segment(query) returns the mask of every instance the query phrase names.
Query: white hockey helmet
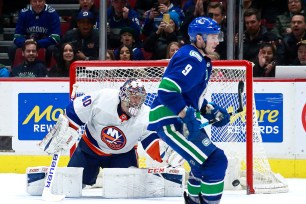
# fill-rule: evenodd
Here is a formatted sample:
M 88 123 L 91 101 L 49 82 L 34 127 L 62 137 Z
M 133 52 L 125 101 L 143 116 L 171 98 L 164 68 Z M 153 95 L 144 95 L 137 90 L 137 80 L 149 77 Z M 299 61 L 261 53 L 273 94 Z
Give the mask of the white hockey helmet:
M 128 114 L 132 116 L 136 116 L 138 111 L 141 107 L 145 100 L 146 96 L 146 91 L 143 84 L 140 80 L 136 79 L 128 79 L 120 89 L 119 95 L 122 102 L 125 102 L 128 109 Z

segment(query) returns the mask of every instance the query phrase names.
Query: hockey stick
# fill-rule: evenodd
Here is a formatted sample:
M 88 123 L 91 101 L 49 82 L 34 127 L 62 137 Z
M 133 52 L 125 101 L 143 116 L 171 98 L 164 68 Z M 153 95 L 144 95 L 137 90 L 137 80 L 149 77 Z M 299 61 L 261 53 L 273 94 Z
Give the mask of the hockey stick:
M 239 81 L 238 86 L 238 100 L 239 106 L 237 110 L 233 112 L 229 113 L 230 117 L 231 117 L 243 111 L 243 104 L 242 99 L 243 99 L 242 95 L 244 91 L 244 83 L 243 81 Z M 210 120 L 207 122 L 201 124 L 200 129 L 201 129 L 207 126 L 215 123 L 220 121 L 220 118 L 215 118 L 211 120 Z
M 59 152 L 58 154 L 57 152 L 55 155 L 54 153 L 52 160 L 47 174 L 43 191 L 42 195 L 42 199 L 46 201 L 54 202 L 63 200 L 66 196 L 64 195 L 58 195 L 52 194 L 51 189 L 52 191 L 52 186 L 54 182 L 54 180 L 56 173 L 57 168 L 60 156 Z M 71 95 L 71 99 L 72 101 L 75 97 L 76 89 L 77 89 L 77 85 L 73 85 L 73 90 Z
M 42 195 L 42 199 L 46 201 L 53 202 L 59 201 L 65 198 L 65 195 L 56 195 L 52 194 L 51 189 L 52 191 L 52 186 L 54 182 L 55 175 L 57 168 L 58 163 L 60 156 L 60 154 L 54 154 L 48 171 Z

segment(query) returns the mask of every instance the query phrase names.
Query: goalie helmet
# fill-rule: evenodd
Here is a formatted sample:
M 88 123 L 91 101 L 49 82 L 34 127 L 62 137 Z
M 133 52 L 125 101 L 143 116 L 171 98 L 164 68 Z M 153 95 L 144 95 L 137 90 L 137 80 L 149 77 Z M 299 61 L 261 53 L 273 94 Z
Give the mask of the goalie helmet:
M 198 35 L 202 35 L 204 41 L 207 41 L 207 36 L 211 34 L 216 35 L 218 35 L 219 41 L 223 41 L 223 31 L 222 33 L 219 24 L 214 20 L 210 18 L 206 17 L 196 17 L 189 25 L 188 29 L 188 33 L 191 42 L 195 42 L 196 40 L 196 36 Z
M 138 111 L 141 107 L 145 100 L 146 96 L 146 91 L 143 84 L 140 80 L 134 79 L 128 79 L 120 89 L 119 95 L 121 100 L 127 108 L 128 110 L 128 114 L 131 116 L 136 116 Z

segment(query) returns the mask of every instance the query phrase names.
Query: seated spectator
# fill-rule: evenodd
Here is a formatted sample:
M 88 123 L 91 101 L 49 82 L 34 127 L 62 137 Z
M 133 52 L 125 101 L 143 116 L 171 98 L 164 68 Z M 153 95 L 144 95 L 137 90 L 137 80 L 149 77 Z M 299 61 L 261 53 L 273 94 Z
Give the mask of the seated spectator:
M 166 49 L 169 43 L 173 41 L 178 41 L 178 33 L 180 22 L 178 14 L 175 12 L 169 12 L 170 18 L 170 22 L 169 24 L 163 21 L 161 21 L 156 32 L 153 33 L 145 40 L 144 45 L 144 50 L 148 52 L 152 52 L 153 54 L 152 59 L 156 60 L 161 59 L 165 59 L 166 57 Z
M 301 14 L 297 14 L 292 16 L 291 21 L 291 28 L 292 32 L 286 35 L 283 39 L 283 41 L 285 49 L 285 56 L 284 60 L 286 60 L 281 64 L 285 65 L 289 65 L 294 63 L 294 61 L 297 57 L 297 43 L 301 41 L 302 40 L 306 40 L 306 27 L 305 16 Z
M 133 52 L 133 60 L 144 60 L 144 56 L 142 51 L 140 48 L 136 47 L 135 37 L 136 39 L 136 37 L 133 29 L 129 27 L 123 27 L 120 32 L 121 44 L 126 46 L 132 48 Z M 115 56 L 118 51 L 119 53 L 119 50 L 118 48 L 114 50 L 114 51 Z
M 174 54 L 178 51 L 181 46 L 181 44 L 179 42 L 175 41 L 171 42 L 170 42 L 167 47 L 166 59 L 171 59 Z
M 280 65 L 285 63 L 285 47 L 283 41 L 277 37 L 274 33 L 270 32 L 268 32 L 263 36 L 261 44 L 262 43 L 270 43 L 275 47 L 276 51 L 276 60 L 279 65 L 280 63 Z
M 99 13 L 97 8 L 95 7 L 94 0 L 79 0 L 79 4 L 80 6 L 76 13 L 73 15 L 71 20 L 70 27 L 71 29 L 76 28 L 77 28 L 77 17 L 80 11 L 90 11 L 94 16 L 95 21 L 94 26 L 96 28 L 98 28 L 99 17 Z
M 185 13 L 185 17 L 181 26 L 180 31 L 183 38 L 181 43 L 184 44 L 189 44 L 190 42 L 189 43 L 188 27 L 189 25 L 192 21 L 194 18 L 206 15 L 208 14 L 206 13 L 207 9 L 208 1 L 204 0 L 197 0 L 195 3 L 195 5 L 191 5 L 187 10 Z
M 236 0 L 235 12 L 234 19 L 234 28 L 235 32 L 238 32 L 240 28 L 241 20 L 238 15 L 240 11 L 245 11 L 251 8 L 257 9 L 260 13 L 260 8 L 259 3 L 261 3 L 255 0 L 243 0 L 243 4 L 241 8 L 240 5 L 240 3 Z M 224 34 L 226 34 L 225 32 Z M 237 34 L 238 36 L 238 33 Z
M 226 11 L 224 6 L 219 2 L 210 2 L 208 5 L 207 10 L 207 14 L 219 24 L 223 33 L 223 41 L 220 41 L 218 46 L 217 47 L 215 52 L 216 52 L 219 57 L 218 59 L 225 60 L 227 59 L 227 30 L 225 17 L 226 15 Z
M 256 58 L 257 59 L 252 60 L 254 63 L 253 72 L 253 76 L 256 77 L 275 77 L 275 68 L 277 63 L 276 58 L 276 49 L 274 45 L 270 43 L 262 43 L 260 47 L 258 55 Z
M 152 8 L 154 4 L 155 0 L 136 0 L 136 1 L 134 9 L 140 14 L 139 19 L 142 25 L 142 23 L 143 23 L 146 16 L 146 12 Z
M 23 63 L 12 68 L 11 76 L 14 77 L 46 77 L 47 75 L 47 69 L 44 63 L 38 60 L 37 61 L 38 53 L 38 47 L 37 42 L 31 39 L 27 39 L 29 40 L 26 40 L 22 48 L 22 54 L 24 58 L 24 62 Z
M 256 3 L 258 7 L 256 8 L 260 11 L 262 20 L 262 23 L 270 32 L 273 27 L 274 27 L 277 16 L 281 15 L 285 12 L 287 11 L 287 5 L 288 0 L 252 0 L 252 2 L 256 2 Z
M 9 49 L 9 57 L 12 64 L 15 56 L 16 49 L 22 47 L 27 39 L 32 39 L 36 41 L 39 48 L 43 48 L 47 49 L 46 56 L 46 61 L 47 65 L 50 62 L 54 46 L 60 41 L 60 21 L 59 16 L 55 10 L 55 9 L 46 4 L 46 0 L 30 0 L 30 5 L 26 8 L 22 9 L 19 14 L 14 36 L 13 43 Z
M 291 33 L 292 32 L 290 24 L 291 18 L 293 15 L 301 13 L 302 14 L 304 14 L 303 5 L 303 4 L 302 0 L 288 0 L 288 12 L 287 10 L 284 14 L 276 16 L 276 21 L 274 26 L 272 30 L 270 31 L 277 35 L 277 37 L 282 38 L 287 34 Z
M 305 66 L 306 64 L 306 40 L 304 40 L 300 41 L 297 45 L 298 48 L 297 53 L 297 59 L 293 61 L 292 65 L 301 65 Z
M 5 65 L 0 64 L 0 77 L 9 77 L 10 76 L 10 72 L 6 66 L 5 68 Z
M 138 13 L 138 10 L 140 10 L 144 12 L 151 9 L 152 8 L 154 3 L 157 0 L 136 0 L 135 6 L 134 8 Z
M 134 31 L 135 35 L 135 39 L 138 39 L 140 35 L 140 29 L 139 14 L 133 9 L 128 7 L 127 0 L 111 0 L 111 5 L 107 10 L 107 21 L 109 25 L 109 32 L 107 36 L 108 48 L 109 49 L 114 49 L 119 47 L 121 43 L 120 42 L 120 30 L 124 27 L 131 27 Z
M 115 56 L 113 50 L 107 50 L 106 52 L 106 56 L 105 60 L 110 61 L 115 60 Z
M 261 43 L 262 43 L 265 36 L 270 35 L 268 36 L 274 35 L 275 37 L 275 35 L 267 30 L 267 28 L 261 25 L 261 17 L 260 13 L 257 9 L 251 8 L 247 9 L 244 13 L 244 22 L 245 26 L 243 48 L 243 59 L 247 60 L 251 60 L 255 59 L 258 54 L 260 47 Z
M 61 41 L 61 45 L 68 42 L 72 43 L 73 47 L 77 50 L 76 56 L 77 60 L 97 60 L 99 56 L 99 33 L 97 29 L 94 29 L 94 25 L 95 21 L 94 15 L 89 11 L 82 11 L 78 13 L 77 22 L 77 29 L 73 29 L 68 31 L 63 37 Z
M 196 4 L 197 0 L 186 0 L 183 6 L 183 8 L 182 8 L 184 13 L 188 12 L 187 11 L 190 7 L 194 7 Z
M 115 59 L 118 60 L 132 60 L 133 58 L 133 52 L 131 48 L 124 45 L 121 45 L 119 48 L 119 52 L 115 54 Z
M 178 21 L 176 21 L 180 23 L 178 26 L 179 28 L 182 21 L 183 23 L 185 16 L 182 9 L 178 6 L 173 4 L 170 0 L 158 0 L 158 4 L 156 5 L 148 11 L 147 16 L 145 20 L 142 32 L 145 37 L 147 37 L 154 33 L 158 30 L 160 23 L 161 22 L 163 18 L 163 14 L 172 13 L 176 13 L 178 16 Z
M 69 72 L 70 66 L 75 60 L 76 62 L 76 51 L 71 43 L 64 43 L 61 48 L 59 52 L 60 54 L 58 59 L 57 60 L 57 64 L 53 67 L 51 69 L 48 74 L 49 77 L 69 77 Z

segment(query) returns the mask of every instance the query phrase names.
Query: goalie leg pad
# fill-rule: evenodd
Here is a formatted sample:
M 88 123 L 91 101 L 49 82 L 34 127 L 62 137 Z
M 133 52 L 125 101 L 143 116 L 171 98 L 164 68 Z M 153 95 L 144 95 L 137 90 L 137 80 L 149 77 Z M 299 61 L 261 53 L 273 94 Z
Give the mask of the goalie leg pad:
M 104 168 L 102 177 L 103 183 L 103 189 L 102 196 L 106 198 L 137 198 L 160 197 L 179 197 L 183 195 L 184 190 L 185 170 L 182 168 L 165 168 L 161 167 L 159 168 L 140 169 L 134 168 Z
M 55 174 L 54 182 L 52 186 L 51 192 L 56 195 L 63 194 L 67 197 L 82 197 L 82 178 L 83 168 L 69 167 L 58 167 L 57 174 Z M 28 167 L 26 171 L 27 181 L 27 188 L 26 190 L 28 194 L 35 196 L 41 196 L 43 191 L 46 177 L 49 167 L 39 166 L 41 167 Z
M 43 166 L 39 166 L 37 167 L 28 167 L 26 170 L 27 186 L 26 190 L 28 194 L 35 196 L 41 196 L 44 188 L 45 178 L 48 171 L 48 167 Z

